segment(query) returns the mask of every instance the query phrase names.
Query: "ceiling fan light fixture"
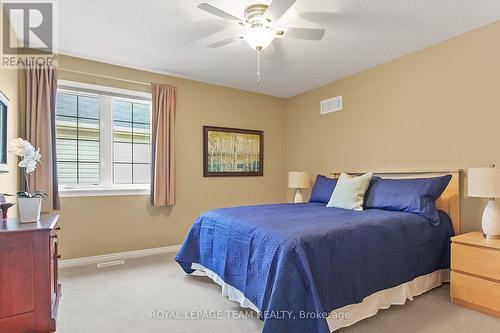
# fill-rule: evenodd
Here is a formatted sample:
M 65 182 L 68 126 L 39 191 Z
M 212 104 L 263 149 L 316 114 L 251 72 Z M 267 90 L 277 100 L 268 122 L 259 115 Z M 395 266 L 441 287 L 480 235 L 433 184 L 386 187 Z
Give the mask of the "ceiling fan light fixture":
M 245 41 L 249 44 L 249 46 L 256 50 L 263 50 L 267 48 L 271 43 L 275 37 L 275 32 L 269 28 L 263 27 L 253 27 L 248 29 L 244 36 Z
M 244 20 L 237 17 L 209 4 L 205 3 L 199 4 L 197 8 L 230 22 L 236 23 L 246 28 L 244 35 L 235 36 L 207 45 L 207 47 L 216 48 L 244 39 L 252 49 L 256 51 L 257 61 L 257 82 L 258 86 L 262 82 L 261 63 L 261 51 L 269 47 L 275 38 L 281 38 L 286 37 L 307 40 L 321 40 L 325 33 L 325 29 L 297 28 L 276 28 L 275 24 L 294 4 L 298 0 L 271 0 L 270 5 L 262 4 L 254 4 L 247 7 L 244 12 Z

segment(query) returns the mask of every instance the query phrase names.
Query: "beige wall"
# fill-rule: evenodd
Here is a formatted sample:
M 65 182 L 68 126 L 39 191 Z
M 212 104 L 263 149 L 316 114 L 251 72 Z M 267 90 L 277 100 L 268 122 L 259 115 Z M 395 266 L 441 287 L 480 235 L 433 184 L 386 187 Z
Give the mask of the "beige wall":
M 288 100 L 157 74 L 64 56 L 60 58 L 60 78 L 64 79 L 148 92 L 147 86 L 110 79 L 114 77 L 143 82 L 166 82 L 178 86 L 177 127 L 177 204 L 171 208 L 150 208 L 147 196 L 62 198 L 60 252 L 65 259 L 180 244 L 196 216 L 206 209 L 235 205 L 281 202 L 286 199 L 286 170 L 305 170 L 312 174 L 343 170 L 417 170 L 463 168 L 500 163 L 500 132 L 497 128 L 500 122 L 500 43 L 500 22 L 491 25 L 303 94 Z M 265 177 L 202 178 L 202 125 L 213 125 L 265 130 Z M 9 114 L 10 138 L 19 134 L 19 108 L 18 103 L 19 81 L 16 71 L 1 71 L 0 87 L 13 101 Z M 484 202 L 463 197 L 463 227 L 465 231 L 479 228 L 480 216 Z M 344 108 L 341 112 L 324 116 L 319 116 L 319 101 L 340 94 L 344 96 Z M 0 174 L 0 185 L 10 191 L 18 190 L 17 167 L 8 176 Z M 64 68 L 92 74 L 90 75 L 70 73 Z M 16 166 L 15 158 L 10 156 L 9 165 Z
M 343 170 L 443 170 L 476 166 L 486 166 L 492 163 L 500 164 L 500 23 L 496 23 L 477 30 L 330 84 L 290 99 L 287 103 L 287 170 L 306 170 L 312 174 Z M 484 202 L 463 196 L 462 205 L 462 226 L 464 231 L 480 228 L 480 218 Z M 320 116 L 319 111 L 320 100 L 342 94 L 344 106 L 341 112 Z M 467 184 L 462 177 L 462 189 Z
M 19 71 L 14 69 L 0 69 L 0 90 L 10 101 L 8 109 L 8 142 L 14 138 L 19 137 L 20 123 L 20 88 Z M 0 173 L 0 192 L 14 194 L 20 190 L 19 183 L 19 169 L 17 166 L 18 161 L 17 157 L 13 154 L 8 153 L 8 163 L 9 173 Z M 9 217 L 17 216 L 17 209 L 15 206 L 9 210 Z M 7 198 L 7 201 L 15 202 L 15 197 L 11 198 Z
M 218 207 L 285 201 L 286 194 L 285 117 L 285 100 L 278 98 L 177 78 L 68 57 L 60 57 L 59 68 L 143 82 L 167 82 L 178 87 L 178 95 L 176 127 L 177 204 L 171 208 L 150 208 L 149 197 L 139 196 L 62 198 L 60 250 L 64 259 L 181 244 L 196 216 L 205 210 Z M 202 173 L 202 125 L 210 125 L 264 130 L 265 154 L 264 177 L 243 177 L 203 178 Z M 76 74 L 61 70 L 58 78 L 63 79 L 144 91 L 149 91 L 149 87 L 86 75 Z

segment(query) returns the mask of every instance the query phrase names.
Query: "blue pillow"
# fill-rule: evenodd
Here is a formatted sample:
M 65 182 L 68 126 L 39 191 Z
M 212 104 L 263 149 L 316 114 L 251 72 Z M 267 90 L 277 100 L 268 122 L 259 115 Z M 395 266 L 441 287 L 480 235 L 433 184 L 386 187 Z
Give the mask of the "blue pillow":
M 372 184 L 365 198 L 365 207 L 396 211 L 411 212 L 422 216 L 428 219 L 431 223 L 435 225 L 439 224 L 439 215 L 436 207 L 435 202 L 445 190 L 451 179 L 452 175 L 440 176 L 442 177 L 411 179 L 380 179 Z
M 329 178 L 322 175 L 317 175 L 310 197 L 309 202 L 320 202 L 327 203 L 330 199 L 337 182 L 336 179 Z

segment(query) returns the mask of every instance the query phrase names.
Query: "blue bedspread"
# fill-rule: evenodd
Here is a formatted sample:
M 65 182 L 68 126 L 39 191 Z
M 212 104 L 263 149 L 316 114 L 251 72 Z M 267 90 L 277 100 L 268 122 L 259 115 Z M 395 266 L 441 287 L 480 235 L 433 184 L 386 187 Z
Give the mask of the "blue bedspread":
M 434 226 L 417 214 L 370 209 L 360 212 L 327 207 L 321 203 L 267 205 L 216 209 L 204 213 L 195 221 L 176 258 L 186 273 L 192 273 L 191 264 L 198 263 L 214 272 L 226 283 L 241 291 L 261 312 L 264 322 L 263 333 L 324 333 L 329 332 L 326 320 L 321 314 L 330 312 L 345 305 L 362 302 L 363 298 L 375 292 L 396 286 L 439 269 L 449 268 L 450 238 L 453 234 L 450 218 L 440 211 L 440 225 Z

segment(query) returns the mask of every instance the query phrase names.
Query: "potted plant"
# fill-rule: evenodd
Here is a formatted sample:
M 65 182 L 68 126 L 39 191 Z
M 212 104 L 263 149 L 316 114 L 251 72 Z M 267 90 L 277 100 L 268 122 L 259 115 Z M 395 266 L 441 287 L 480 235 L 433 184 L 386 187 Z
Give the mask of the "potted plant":
M 21 138 L 11 140 L 11 151 L 18 156 L 22 158 L 18 165 L 22 169 L 24 169 L 24 175 L 25 191 L 17 193 L 17 199 L 20 221 L 22 223 L 35 222 L 40 219 L 41 204 L 41 200 L 46 198 L 46 193 L 39 191 L 32 192 L 30 191 L 28 179 L 30 174 L 34 172 L 41 159 L 41 155 L 39 151 L 39 148 L 35 149 L 30 142 Z

